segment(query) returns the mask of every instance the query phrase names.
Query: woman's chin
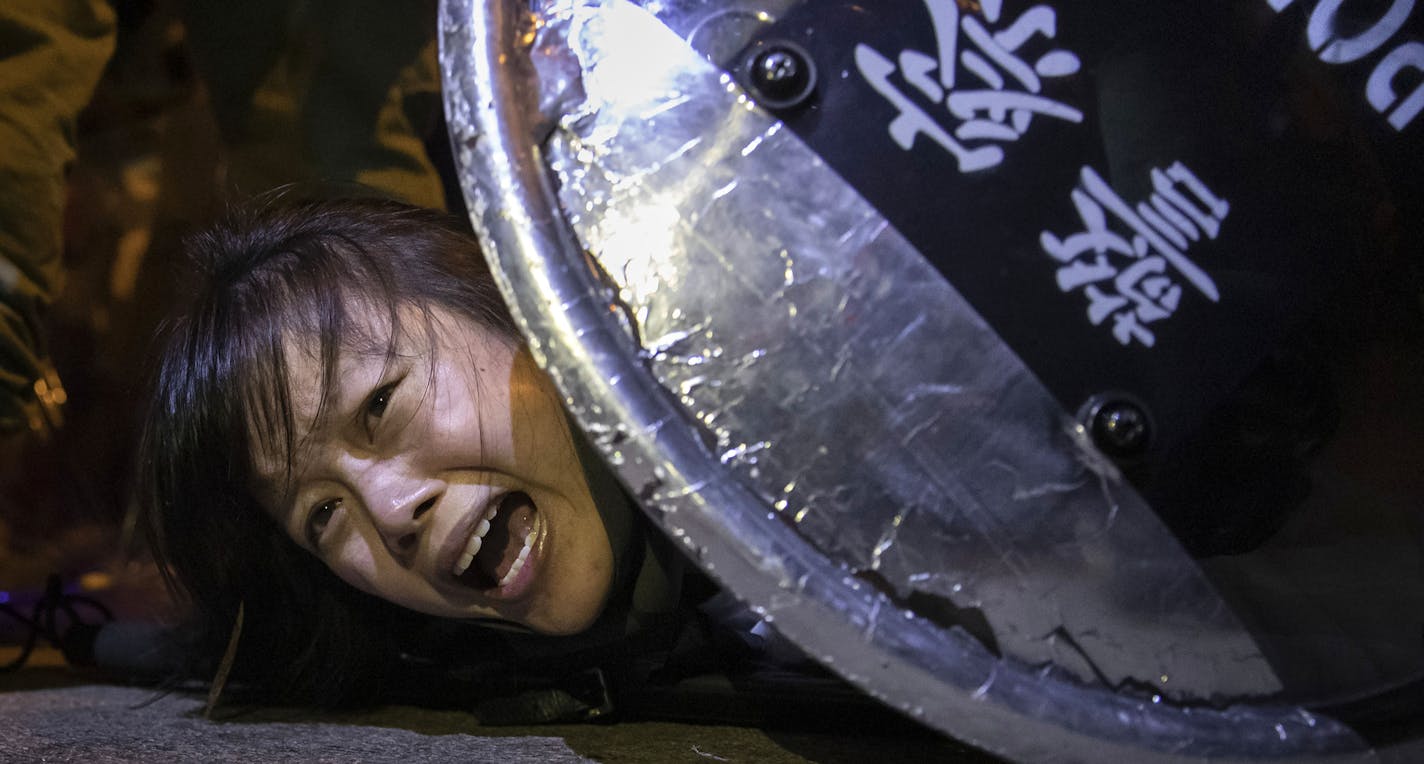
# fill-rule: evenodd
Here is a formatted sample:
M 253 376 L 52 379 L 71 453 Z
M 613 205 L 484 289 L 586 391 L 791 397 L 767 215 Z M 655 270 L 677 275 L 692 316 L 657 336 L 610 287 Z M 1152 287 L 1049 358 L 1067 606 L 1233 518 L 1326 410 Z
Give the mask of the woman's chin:
M 595 593 L 582 600 L 586 605 L 571 608 L 567 605 L 573 598 L 565 599 L 559 598 L 549 602 L 538 602 L 526 616 L 520 619 L 527 627 L 538 633 L 550 636 L 566 636 L 584 632 L 594 624 L 602 613 L 605 596 Z M 553 605 L 560 602 L 560 607 L 539 607 L 539 605 Z

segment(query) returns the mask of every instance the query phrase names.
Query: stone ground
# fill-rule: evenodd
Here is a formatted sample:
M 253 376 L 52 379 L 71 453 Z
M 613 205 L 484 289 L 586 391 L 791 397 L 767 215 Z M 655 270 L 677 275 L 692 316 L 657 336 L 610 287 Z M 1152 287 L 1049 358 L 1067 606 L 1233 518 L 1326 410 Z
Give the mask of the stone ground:
M 468 713 L 401 706 L 383 707 L 357 713 L 325 714 L 287 708 L 217 709 L 212 720 L 203 719 L 201 696 L 106 684 L 65 667 L 57 651 L 43 648 L 18 672 L 0 675 L 0 762 L 236 762 L 240 761 L 305 762 L 592 762 L 631 764 L 647 762 L 822 762 L 828 764 L 860 762 L 990 762 L 995 760 L 948 739 L 901 728 L 889 734 L 847 734 L 830 729 L 775 730 L 750 727 L 649 722 L 528 727 L 480 727 Z M 0 663 L 14 657 L 15 648 L 0 648 Z

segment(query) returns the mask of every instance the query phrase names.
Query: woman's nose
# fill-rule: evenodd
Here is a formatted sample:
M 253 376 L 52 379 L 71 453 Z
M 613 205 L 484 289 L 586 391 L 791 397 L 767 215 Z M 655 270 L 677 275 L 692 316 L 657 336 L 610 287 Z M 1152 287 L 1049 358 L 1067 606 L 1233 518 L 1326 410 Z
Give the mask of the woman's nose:
M 407 556 L 414 551 L 425 523 L 424 518 L 437 504 L 443 494 L 444 486 L 440 481 L 423 479 L 401 474 L 396 470 L 377 468 L 366 471 L 359 483 L 363 501 L 375 528 L 390 551 L 399 556 Z
M 420 521 L 423 515 L 434 507 L 439 497 L 433 495 L 422 500 L 417 504 L 413 501 L 397 507 L 393 509 L 391 521 L 383 523 L 378 521 L 378 529 L 393 553 L 403 556 L 412 554 L 418 542 L 420 530 L 423 525 Z M 410 504 L 415 504 L 414 509 L 409 508 Z

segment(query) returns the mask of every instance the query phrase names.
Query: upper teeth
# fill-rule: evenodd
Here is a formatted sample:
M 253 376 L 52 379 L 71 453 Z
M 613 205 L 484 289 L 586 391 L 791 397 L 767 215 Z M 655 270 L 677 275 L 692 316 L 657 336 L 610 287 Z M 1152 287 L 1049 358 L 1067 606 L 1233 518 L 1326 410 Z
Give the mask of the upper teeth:
M 452 569 L 454 575 L 458 577 L 466 571 L 481 548 L 483 538 L 489 531 L 491 527 L 490 521 L 497 515 L 499 505 L 495 504 L 490 509 L 488 515 L 482 518 L 475 528 L 462 553 L 458 558 Z

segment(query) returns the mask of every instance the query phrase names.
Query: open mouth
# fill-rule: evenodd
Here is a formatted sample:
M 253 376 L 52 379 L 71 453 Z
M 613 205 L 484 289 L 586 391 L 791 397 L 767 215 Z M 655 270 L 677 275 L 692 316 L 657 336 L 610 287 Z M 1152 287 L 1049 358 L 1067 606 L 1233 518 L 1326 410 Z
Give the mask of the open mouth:
M 476 526 L 462 553 L 455 562 L 452 572 L 461 583 L 479 589 L 504 589 L 529 576 L 520 575 L 533 567 L 531 556 L 538 538 L 538 510 L 530 495 L 521 491 L 513 491 L 503 497 Z

